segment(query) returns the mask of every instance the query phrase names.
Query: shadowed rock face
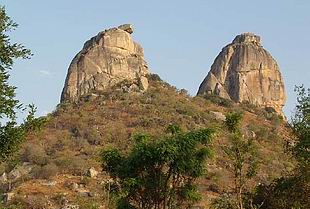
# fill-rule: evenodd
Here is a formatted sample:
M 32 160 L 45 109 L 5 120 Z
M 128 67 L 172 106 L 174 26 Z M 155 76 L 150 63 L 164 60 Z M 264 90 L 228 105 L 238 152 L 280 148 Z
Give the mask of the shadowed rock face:
M 81 96 L 89 95 L 88 94 L 104 90 L 108 87 L 113 86 L 125 80 L 137 82 L 140 86 L 141 91 L 146 90 L 148 86 L 148 82 L 146 77 L 149 72 L 147 64 L 144 59 L 143 50 L 141 46 L 133 41 L 131 35 L 133 32 L 133 27 L 129 23 L 118 27 L 106 30 L 100 33 L 85 43 L 83 48 L 74 58 L 69 67 L 67 76 L 61 97 L 61 102 L 68 101 L 77 102 Z
M 251 104 L 263 107 L 273 107 L 279 114 L 283 114 L 282 109 L 285 103 L 286 98 L 285 93 L 284 84 L 278 65 L 271 55 L 262 47 L 260 37 L 251 33 L 244 33 L 235 38 L 232 43 L 223 48 L 219 55 L 216 58 L 207 76 L 199 87 L 198 94 L 204 94 L 208 93 L 218 95 L 223 98 L 230 99 L 236 102 L 248 102 Z

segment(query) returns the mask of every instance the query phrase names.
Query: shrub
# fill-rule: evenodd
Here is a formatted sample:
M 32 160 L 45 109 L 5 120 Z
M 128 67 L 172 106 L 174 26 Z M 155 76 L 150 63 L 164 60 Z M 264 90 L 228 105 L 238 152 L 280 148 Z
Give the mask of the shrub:
M 99 131 L 95 128 L 90 128 L 85 131 L 84 136 L 89 144 L 92 145 L 99 145 L 101 144 L 103 140 L 101 136 Z
M 49 179 L 54 176 L 58 174 L 59 170 L 57 166 L 53 163 L 50 163 L 52 164 L 48 164 L 43 166 L 38 166 L 33 169 L 33 173 L 36 178 Z
M 78 206 L 79 204 L 79 209 L 97 209 L 101 208 L 99 203 L 98 202 L 100 201 L 93 198 L 78 198 L 74 201 Z
M 228 107 L 228 108 L 233 106 L 233 101 L 232 101 L 228 99 L 222 98 L 217 95 L 213 94 L 205 94 L 204 97 L 205 99 L 209 100 L 213 103 L 224 107 Z
M 146 77 L 151 81 L 157 81 L 161 82 L 162 80 L 158 74 L 150 74 Z
M 84 175 L 88 167 L 88 164 L 86 160 L 80 156 L 62 156 L 56 159 L 55 160 L 55 164 L 60 168 L 62 172 L 68 172 L 74 175 Z
M 223 195 L 213 200 L 211 204 L 211 209 L 236 209 L 238 208 L 236 204 L 231 197 L 230 197 L 226 194 Z
M 22 155 L 22 159 L 24 162 L 28 162 L 39 165 L 45 165 L 48 161 L 48 156 L 47 156 L 45 151 L 43 147 L 39 145 L 35 144 L 30 144 L 26 146 Z
M 14 201 L 13 199 L 14 203 L 10 203 L 10 205 L 3 205 L 0 201 L 0 209 L 24 209 L 25 207 L 22 203 L 15 200 Z

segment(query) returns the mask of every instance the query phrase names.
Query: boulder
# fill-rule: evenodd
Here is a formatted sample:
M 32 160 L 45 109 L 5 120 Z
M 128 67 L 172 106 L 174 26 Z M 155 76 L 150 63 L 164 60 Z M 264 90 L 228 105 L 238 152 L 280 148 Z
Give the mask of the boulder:
M 80 187 L 79 186 L 76 182 L 73 182 L 70 186 L 70 187 L 72 190 L 76 190 Z
M 223 113 L 214 111 L 210 111 L 210 115 L 211 113 L 215 119 L 219 121 L 225 121 L 226 119 L 226 117 Z
M 7 175 L 5 172 L 0 176 L 0 184 L 2 184 L 7 183 L 8 180 Z
M 139 79 L 140 83 L 139 81 L 140 87 L 141 89 L 145 91 L 146 90 L 147 90 L 149 85 L 148 80 L 145 76 L 140 77 L 140 81 Z
M 4 196 L 4 199 L 3 200 L 5 204 L 6 204 L 12 200 L 15 196 L 15 193 L 11 192 L 7 193 L 6 193 L 2 196 Z
M 92 194 L 89 190 L 85 189 L 77 189 L 76 192 L 77 192 L 79 196 L 84 197 L 91 197 L 92 195 Z
M 118 25 L 118 29 L 120 29 L 125 31 L 129 33 L 130 34 L 132 34 L 134 30 L 132 25 L 130 24 L 124 24 L 119 26 Z
M 63 209 L 79 209 L 80 208 L 79 205 L 68 204 L 62 207 L 60 208 Z
M 268 51 L 263 48 L 260 37 L 252 33 L 244 33 L 236 37 L 233 42 L 224 47 L 213 63 L 211 69 L 199 88 L 198 95 L 209 94 L 215 94 L 238 103 L 246 102 L 261 107 L 273 107 L 277 113 L 283 115 L 282 110 L 286 100 L 285 88 L 278 64 Z
M 42 184 L 40 185 L 52 187 L 57 185 L 57 182 L 53 180 L 42 180 L 40 183 Z
M 80 98 L 97 92 L 101 92 L 123 81 L 131 81 L 134 83 L 141 83 L 140 87 L 142 92 L 148 88 L 148 81 L 146 77 L 149 73 L 148 67 L 144 57 L 143 48 L 138 43 L 134 42 L 131 36 L 133 29 L 132 25 L 128 24 L 124 24 L 116 28 L 112 28 L 99 33 L 84 44 L 83 48 L 74 58 L 70 64 L 61 97 L 61 102 L 69 101 L 73 102 L 77 102 Z
M 89 169 L 87 173 L 87 175 L 91 178 L 96 178 L 99 173 L 96 169 L 92 167 L 92 168 Z
M 15 181 L 24 176 L 29 175 L 33 168 L 33 165 L 31 165 L 28 163 L 23 163 L 22 165 L 18 166 L 11 171 L 8 175 L 8 179 L 11 181 Z

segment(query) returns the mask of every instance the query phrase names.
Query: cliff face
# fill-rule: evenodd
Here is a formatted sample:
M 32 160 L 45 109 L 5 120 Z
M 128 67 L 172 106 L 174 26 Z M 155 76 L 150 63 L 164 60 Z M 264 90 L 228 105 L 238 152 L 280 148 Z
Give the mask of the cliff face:
M 278 65 L 271 55 L 262 47 L 260 37 L 251 33 L 246 33 L 237 36 L 232 43 L 223 48 L 211 67 L 211 69 L 207 76 L 199 87 L 198 94 L 212 93 L 224 98 L 230 99 L 236 102 L 248 102 L 251 104 L 264 107 L 270 107 L 274 108 L 276 112 L 282 114 L 282 107 L 284 106 L 286 98 L 284 84 Z
M 95 92 L 101 91 L 122 81 L 127 80 L 137 83 L 141 91 L 147 90 L 148 82 L 146 76 L 148 73 L 148 66 L 144 59 L 143 48 L 138 44 L 132 40 L 131 33 L 134 33 L 131 24 L 121 25 L 121 26 L 103 31 L 85 43 L 83 48 L 74 58 L 69 67 L 67 76 L 61 97 L 61 102 L 68 101 L 78 101 L 80 97 Z

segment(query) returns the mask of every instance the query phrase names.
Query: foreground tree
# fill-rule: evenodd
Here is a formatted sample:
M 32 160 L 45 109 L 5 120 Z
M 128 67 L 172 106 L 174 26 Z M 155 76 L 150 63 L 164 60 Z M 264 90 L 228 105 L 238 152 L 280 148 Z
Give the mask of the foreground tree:
M 255 202 L 263 209 L 271 209 L 275 208 L 280 209 L 306 209 L 310 208 L 310 200 L 309 196 L 310 192 L 310 168 L 309 164 L 310 160 L 310 89 L 307 90 L 302 86 L 295 88 L 297 95 L 297 105 L 295 114 L 292 119 L 291 124 L 292 129 L 296 137 L 296 142 L 291 151 L 298 163 L 296 168 L 290 176 L 287 176 L 277 179 L 269 185 L 263 185 L 257 188 L 255 198 Z
M 297 160 L 299 169 L 306 172 L 309 172 L 310 154 L 310 89 L 306 89 L 302 86 L 298 87 L 296 87 L 295 90 L 297 93 L 297 101 L 298 103 L 296 107 L 296 111 L 294 117 L 293 116 L 291 125 L 295 135 L 297 137 L 297 141 L 296 146 L 293 147 L 293 154 Z
M 247 139 L 242 135 L 240 126 L 242 119 L 242 113 L 234 112 L 226 115 L 225 124 L 231 134 L 230 139 L 230 143 L 226 146 L 222 147 L 229 160 L 228 162 L 232 168 L 233 175 L 234 179 L 234 187 L 235 201 L 227 197 L 215 200 L 213 204 L 215 208 L 219 208 L 223 209 L 224 207 L 229 208 L 235 208 L 241 209 L 245 208 L 244 203 L 244 199 L 245 195 L 246 187 L 249 181 L 257 174 L 259 162 L 258 161 L 257 149 L 252 139 Z
M 15 91 L 16 87 L 10 85 L 8 82 L 9 76 L 10 78 L 9 72 L 12 68 L 15 59 L 20 58 L 24 59 L 28 59 L 31 55 L 30 51 L 20 44 L 16 43 L 11 43 L 8 33 L 14 30 L 18 25 L 9 18 L 6 13 L 5 8 L 0 6 L 0 162 L 6 159 L 15 151 L 22 140 L 24 138 L 26 126 L 30 127 L 28 122 L 26 122 L 20 126 L 16 126 L 16 112 L 18 109 L 22 109 L 22 105 L 20 103 L 16 98 Z M 32 112 L 28 119 L 33 119 L 34 112 Z
M 188 208 L 201 199 L 194 181 L 204 174 L 204 162 L 211 155 L 211 151 L 208 145 L 212 137 L 213 131 L 209 129 L 198 130 L 184 133 L 180 130 L 178 126 L 173 125 L 168 128 L 170 133 L 159 139 L 153 139 L 146 135 L 136 135 L 134 138 L 135 143 L 133 149 L 129 154 L 125 155 L 114 149 L 103 152 L 103 168 L 110 174 L 114 181 L 115 185 L 119 185 L 118 192 L 119 197 L 118 201 L 117 208 L 122 209 L 128 208 L 145 209 L 155 209 Z

